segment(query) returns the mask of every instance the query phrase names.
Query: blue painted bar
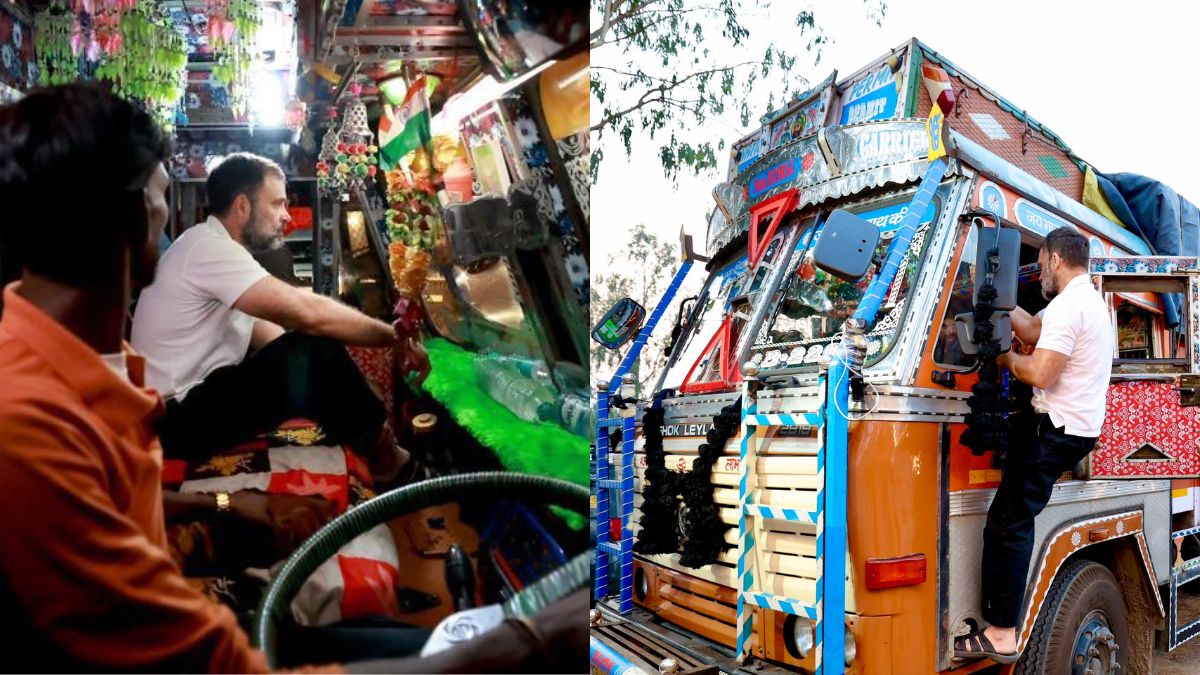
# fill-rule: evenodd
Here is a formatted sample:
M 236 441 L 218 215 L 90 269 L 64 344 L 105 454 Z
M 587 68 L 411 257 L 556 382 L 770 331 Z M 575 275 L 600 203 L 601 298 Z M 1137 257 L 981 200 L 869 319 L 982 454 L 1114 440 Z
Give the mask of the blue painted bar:
M 826 410 L 824 507 L 824 588 L 818 588 L 824 594 L 817 599 L 823 602 L 823 621 L 819 631 L 824 645 L 821 671 L 823 675 L 844 673 L 845 617 L 845 552 L 847 548 L 847 519 L 848 467 L 847 463 L 848 421 L 844 413 L 849 405 L 848 369 L 840 355 L 832 359 L 826 381 L 829 387 Z
M 597 471 L 595 484 L 597 537 L 594 590 L 594 597 L 598 600 L 609 595 L 608 574 L 614 558 L 619 567 L 618 610 L 624 615 L 633 609 L 632 586 L 633 562 L 631 520 L 633 511 L 634 477 L 634 453 L 636 416 L 610 419 L 609 394 L 620 394 L 621 379 L 632 367 L 685 278 L 693 263 L 688 260 L 683 263 L 619 365 L 606 390 L 602 389 L 597 393 L 596 438 Z M 622 430 L 622 468 L 619 480 L 611 479 L 608 455 L 610 429 L 619 426 Z M 611 543 L 610 521 L 614 516 L 620 518 L 620 542 Z M 608 489 L 620 488 L 618 517 L 613 515 Z
M 596 502 L 596 536 L 597 546 L 595 554 L 593 597 L 597 602 L 608 596 L 609 558 L 603 546 L 610 541 L 609 519 L 611 518 L 608 490 L 599 487 L 600 483 L 609 481 L 610 470 L 608 453 L 609 443 L 609 429 L 598 422 L 595 435 L 596 441 L 593 447 L 596 465 L 596 486 L 593 491 Z M 607 420 L 609 413 L 609 405 L 607 392 L 602 389 L 597 392 L 597 420 Z
M 631 369 L 645 344 L 686 277 L 693 264 L 692 260 L 686 260 L 681 265 L 664 294 L 642 328 L 637 338 L 617 369 L 609 384 L 609 392 L 616 392 L 616 388 L 620 383 L 621 377 Z
M 855 317 L 866 319 L 869 328 L 910 247 L 911 241 L 919 223 L 926 211 L 948 167 L 944 158 L 939 158 L 929 165 L 901 223 L 889 246 L 884 265 L 874 278 L 867 292 L 859 303 Z
M 604 675 L 647 675 L 646 671 L 633 663 L 618 652 L 593 636 L 590 639 L 590 673 Z
M 622 449 L 621 510 L 621 550 L 619 555 L 620 567 L 619 610 L 622 615 L 633 610 L 632 584 L 633 564 L 631 520 L 633 512 L 634 478 L 635 417 L 625 418 Z

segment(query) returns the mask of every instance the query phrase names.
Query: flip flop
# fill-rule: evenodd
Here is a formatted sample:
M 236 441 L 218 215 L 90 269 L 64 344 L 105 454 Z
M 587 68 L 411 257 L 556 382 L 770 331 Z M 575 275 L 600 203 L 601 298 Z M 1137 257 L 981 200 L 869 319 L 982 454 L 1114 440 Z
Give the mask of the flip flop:
M 979 628 L 963 636 L 956 637 L 954 642 L 955 648 L 954 653 L 956 658 L 965 659 L 987 658 L 1001 664 L 1010 664 L 1016 662 L 1019 657 L 1019 653 L 1003 654 L 996 652 L 994 646 L 987 638 L 984 633 L 984 628 Z

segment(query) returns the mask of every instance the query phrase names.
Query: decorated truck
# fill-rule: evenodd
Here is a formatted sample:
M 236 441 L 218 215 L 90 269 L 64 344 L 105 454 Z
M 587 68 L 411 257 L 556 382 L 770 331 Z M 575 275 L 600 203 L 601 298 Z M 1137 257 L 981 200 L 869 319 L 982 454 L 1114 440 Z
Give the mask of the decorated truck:
M 1002 449 L 974 450 L 964 442 L 973 388 L 985 374 L 1003 389 L 1004 411 L 1028 404 L 1029 391 L 1009 376 L 982 369 L 972 330 L 979 287 L 1012 288 L 993 308 L 996 327 L 1016 305 L 1034 314 L 1044 306 L 1037 263 L 1040 240 L 1057 227 L 1072 226 L 1091 241 L 1090 270 L 1111 311 L 1116 343 L 1104 430 L 1089 458 L 1059 479 L 1037 527 L 1017 633 L 1023 673 L 1149 673 L 1156 645 L 1172 649 L 1200 632 L 1189 584 L 1200 577 L 1196 477 L 1200 472 L 1200 270 L 1194 248 L 1162 246 L 1164 226 L 1119 199 L 1118 180 L 1096 174 L 1060 137 L 915 38 L 847 77 L 835 74 L 762 120 L 761 129 L 734 144 L 728 179 L 715 188 L 705 259 L 689 250 L 672 285 L 627 349 L 622 367 L 599 393 L 594 465 L 595 549 L 592 672 L 789 671 L 884 674 L 980 671 L 996 663 L 954 659 L 953 638 L 981 624 L 980 574 L 984 521 L 1002 474 Z M 686 276 L 704 267 L 703 291 L 679 315 L 667 366 L 636 387 L 627 371 Z

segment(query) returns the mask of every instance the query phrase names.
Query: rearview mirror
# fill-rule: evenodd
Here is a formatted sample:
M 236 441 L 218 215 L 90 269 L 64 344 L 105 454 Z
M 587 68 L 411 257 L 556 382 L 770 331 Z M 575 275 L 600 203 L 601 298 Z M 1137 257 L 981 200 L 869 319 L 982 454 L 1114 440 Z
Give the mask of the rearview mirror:
M 958 345 L 962 353 L 968 355 L 974 355 L 978 353 L 979 345 L 974 342 L 974 317 L 973 312 L 966 312 L 955 315 L 955 321 L 958 338 Z M 993 332 L 993 337 L 999 341 L 1001 353 L 1005 353 L 1011 349 L 1013 335 L 1011 317 L 1007 312 L 994 312 L 992 316 Z
M 617 301 L 596 325 L 592 332 L 592 338 L 607 349 L 616 349 L 635 336 L 641 327 L 646 315 L 646 309 L 630 298 L 626 297 Z
M 998 294 L 992 304 L 995 310 L 1013 310 L 1017 305 L 1018 273 L 1020 265 L 1020 255 L 1021 235 L 1016 229 L 1000 228 L 998 242 L 996 230 L 992 228 L 980 228 L 977 237 L 975 283 L 973 302 L 979 303 L 979 291 L 985 281 L 990 250 L 995 246 L 998 250 L 998 267 L 994 270 L 992 284 Z
M 879 228 L 872 223 L 846 211 L 837 208 L 828 216 L 813 251 L 813 261 L 816 267 L 846 281 L 857 281 L 865 274 L 874 257 L 879 238 Z

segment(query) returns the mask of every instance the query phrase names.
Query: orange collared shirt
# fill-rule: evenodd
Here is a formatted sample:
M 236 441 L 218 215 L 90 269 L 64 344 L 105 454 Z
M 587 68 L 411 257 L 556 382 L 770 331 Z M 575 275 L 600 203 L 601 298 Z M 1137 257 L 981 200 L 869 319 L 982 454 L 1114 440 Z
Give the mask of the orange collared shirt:
M 251 646 L 231 611 L 208 600 L 189 585 L 167 552 L 160 480 L 163 455 L 149 424 L 163 409 L 157 392 L 143 387 L 144 360 L 126 347 L 129 381 L 112 371 L 92 348 L 15 292 L 19 282 L 4 288 L 4 313 L 0 323 L 0 644 L 13 641 L 3 649 L 8 666 L 27 664 L 35 670 L 80 668 L 126 671 L 267 672 L 265 656 Z

